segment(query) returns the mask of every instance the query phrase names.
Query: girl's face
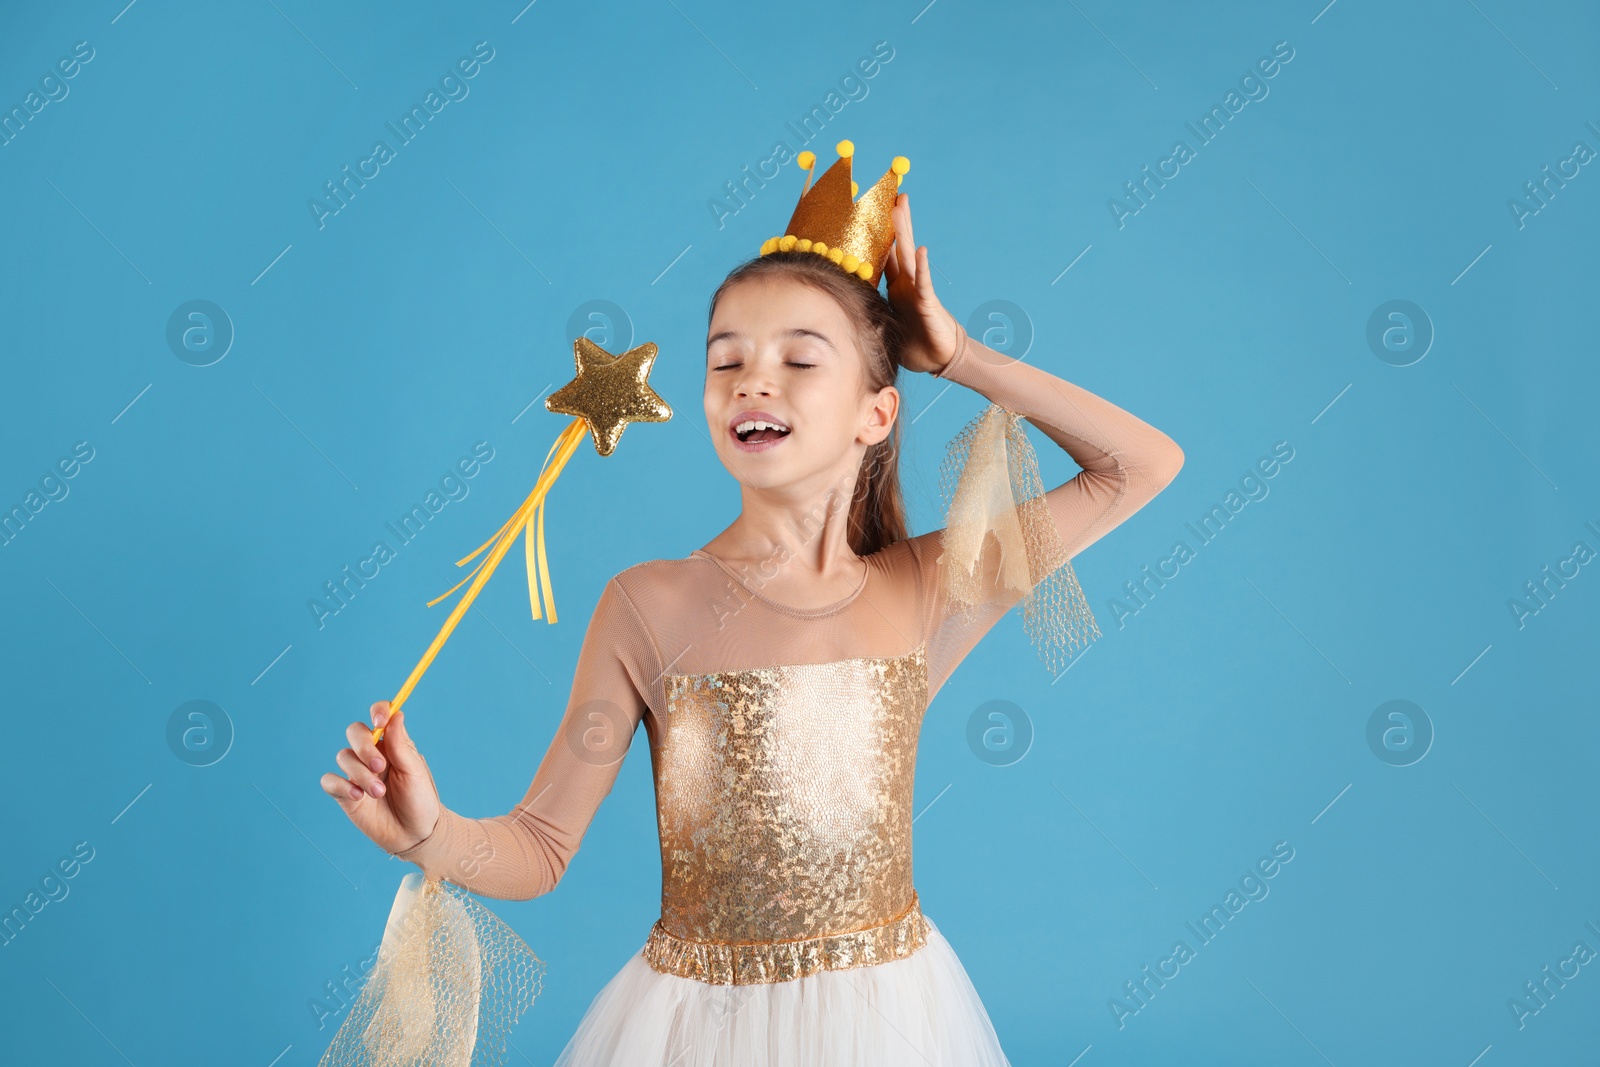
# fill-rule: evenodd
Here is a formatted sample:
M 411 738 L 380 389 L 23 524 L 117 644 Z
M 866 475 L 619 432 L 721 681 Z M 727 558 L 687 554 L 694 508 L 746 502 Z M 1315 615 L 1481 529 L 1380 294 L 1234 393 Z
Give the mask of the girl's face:
M 892 385 L 876 392 L 865 392 L 865 359 L 857 347 L 854 327 L 844 310 L 829 295 L 809 285 L 778 278 L 754 278 L 735 284 L 719 300 L 709 326 L 704 404 L 710 434 L 722 463 L 745 487 L 760 489 L 794 488 L 803 494 L 826 488 L 831 480 L 842 493 L 851 486 L 866 448 L 888 436 L 898 411 L 900 395 Z M 757 420 L 788 429 L 739 433 L 740 427 Z

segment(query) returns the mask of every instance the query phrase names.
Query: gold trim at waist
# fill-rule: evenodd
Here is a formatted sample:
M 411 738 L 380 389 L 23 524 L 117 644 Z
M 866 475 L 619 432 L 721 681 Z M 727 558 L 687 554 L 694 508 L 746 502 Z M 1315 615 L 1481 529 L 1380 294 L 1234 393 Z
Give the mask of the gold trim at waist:
M 827 970 L 840 970 L 906 958 L 927 943 L 927 927 L 914 890 L 911 903 L 901 915 L 876 927 L 800 940 L 759 943 L 726 943 L 693 941 L 669 933 L 657 919 L 642 951 L 650 966 L 656 971 L 720 985 L 734 985 L 781 982 Z

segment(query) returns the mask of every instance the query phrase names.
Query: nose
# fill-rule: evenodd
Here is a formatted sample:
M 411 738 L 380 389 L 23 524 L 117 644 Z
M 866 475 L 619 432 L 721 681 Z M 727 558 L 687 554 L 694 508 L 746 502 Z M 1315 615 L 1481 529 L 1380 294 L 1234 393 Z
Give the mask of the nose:
M 747 364 L 738 371 L 738 379 L 734 386 L 735 396 L 744 397 L 754 395 L 769 396 L 772 392 L 771 383 L 764 370 Z

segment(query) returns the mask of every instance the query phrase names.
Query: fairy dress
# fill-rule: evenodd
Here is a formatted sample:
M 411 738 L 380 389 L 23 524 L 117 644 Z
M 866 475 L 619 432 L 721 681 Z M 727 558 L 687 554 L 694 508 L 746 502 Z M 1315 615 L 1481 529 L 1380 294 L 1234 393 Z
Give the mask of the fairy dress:
M 651 753 L 662 866 L 661 913 L 640 948 L 596 996 L 556 1063 L 557 1067 L 765 1065 L 995 1065 L 1008 1063 L 979 996 L 950 945 L 919 905 L 912 868 L 913 781 L 919 733 L 928 704 L 976 642 L 1022 597 L 1001 582 L 993 543 L 980 564 L 986 595 L 975 611 L 951 612 L 939 565 L 944 530 L 933 530 L 868 554 L 854 591 L 823 607 L 790 607 L 762 590 L 785 561 L 741 568 L 699 548 L 685 558 L 639 562 L 606 582 L 587 627 L 564 717 L 522 801 L 507 815 L 473 819 L 443 808 L 430 836 L 400 855 L 434 877 L 494 899 L 530 899 L 555 888 L 616 776 L 637 727 L 643 723 Z M 937 376 L 960 383 L 1026 418 L 1070 455 L 1082 471 L 1042 496 L 1069 559 L 1137 511 L 1175 476 L 1183 455 L 1169 437 L 1115 405 L 1039 368 L 969 346 Z

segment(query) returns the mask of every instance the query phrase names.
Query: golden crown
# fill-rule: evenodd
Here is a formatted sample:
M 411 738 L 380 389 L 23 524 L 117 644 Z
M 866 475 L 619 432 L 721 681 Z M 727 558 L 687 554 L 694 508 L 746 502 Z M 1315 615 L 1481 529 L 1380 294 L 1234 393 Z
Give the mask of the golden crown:
M 896 235 L 891 214 L 901 182 L 911 166 L 907 157 L 895 156 L 889 170 L 858 200 L 854 200 L 860 186 L 850 177 L 854 143 L 843 139 L 835 146 L 840 157 L 813 185 L 816 157 L 812 151 L 801 152 L 796 160 L 807 173 L 806 184 L 783 236 L 769 238 L 760 248 L 761 256 L 776 251 L 810 251 L 821 255 L 876 288 Z

